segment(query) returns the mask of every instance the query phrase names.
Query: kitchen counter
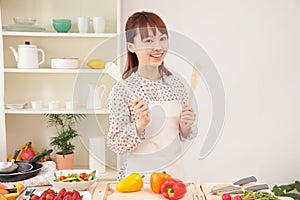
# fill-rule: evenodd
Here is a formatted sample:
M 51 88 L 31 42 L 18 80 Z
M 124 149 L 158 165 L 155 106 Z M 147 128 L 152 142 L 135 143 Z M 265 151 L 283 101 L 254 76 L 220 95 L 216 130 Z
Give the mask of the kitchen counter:
M 149 183 L 144 183 L 144 187 L 141 191 L 129 193 L 121 193 L 115 190 L 117 181 L 103 181 L 95 182 L 88 190 L 83 193 L 90 192 L 90 197 L 83 198 L 86 200 L 121 200 L 119 199 L 126 200 L 141 200 L 139 199 L 148 200 L 166 200 L 161 194 L 156 194 L 152 192 Z M 187 192 L 181 200 L 222 200 L 221 196 L 213 195 L 209 192 L 211 188 L 216 183 L 204 183 L 196 181 L 194 182 L 187 183 Z M 35 193 L 41 192 L 50 188 L 52 186 L 44 186 L 42 187 L 33 187 L 36 188 Z M 288 197 L 280 197 L 279 200 L 293 200 L 292 198 Z M 51 188 L 58 192 L 60 190 L 56 188 Z

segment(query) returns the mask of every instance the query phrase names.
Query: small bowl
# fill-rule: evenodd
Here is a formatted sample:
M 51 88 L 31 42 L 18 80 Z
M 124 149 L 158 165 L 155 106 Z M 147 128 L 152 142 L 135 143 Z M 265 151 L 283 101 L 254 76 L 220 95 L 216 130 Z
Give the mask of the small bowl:
M 60 69 L 73 69 L 78 68 L 78 58 L 51 58 L 51 68 Z
M 56 182 L 53 173 L 49 178 L 48 176 L 48 181 L 53 187 L 58 188 L 65 188 L 68 190 L 74 189 L 77 190 L 88 190 L 91 185 L 96 182 L 100 175 L 97 169 L 95 179 L 90 181 L 74 182 Z M 79 173 L 86 173 L 88 174 L 93 173 L 91 172 L 95 170 L 83 169 L 74 170 L 58 170 L 54 172 L 58 178 L 59 177 L 62 175 L 66 176 L 69 174 L 75 173 L 79 175 L 81 174 Z
M 52 23 L 53 27 L 56 31 L 56 32 L 61 33 L 66 33 L 70 30 L 71 26 L 72 26 L 71 21 L 70 19 L 53 19 Z
M 26 25 L 34 25 L 36 22 L 36 18 L 22 17 L 13 17 L 13 19 L 15 23 L 15 24 Z

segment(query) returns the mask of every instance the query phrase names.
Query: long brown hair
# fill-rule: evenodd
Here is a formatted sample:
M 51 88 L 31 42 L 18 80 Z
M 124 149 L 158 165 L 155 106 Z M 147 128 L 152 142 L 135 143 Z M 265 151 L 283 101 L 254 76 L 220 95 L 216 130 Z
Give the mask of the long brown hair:
M 162 34 L 166 34 L 168 37 L 168 32 L 165 24 L 161 18 L 157 15 L 151 12 L 141 11 L 142 12 L 137 12 L 131 15 L 128 19 L 125 27 L 126 35 L 126 42 L 128 43 L 132 43 L 134 42 L 134 38 L 137 34 L 138 29 L 141 36 L 141 39 L 143 39 L 149 35 L 148 30 L 150 27 L 154 34 L 156 34 L 156 27 Z M 125 70 L 122 76 L 124 80 L 125 79 L 131 75 L 132 73 L 137 71 L 137 68 L 139 64 L 136 54 L 131 52 L 127 49 L 127 61 L 126 65 Z M 171 72 L 167 70 L 163 62 L 162 65 L 158 67 L 161 74 L 162 76 L 164 72 L 168 77 L 171 73 Z

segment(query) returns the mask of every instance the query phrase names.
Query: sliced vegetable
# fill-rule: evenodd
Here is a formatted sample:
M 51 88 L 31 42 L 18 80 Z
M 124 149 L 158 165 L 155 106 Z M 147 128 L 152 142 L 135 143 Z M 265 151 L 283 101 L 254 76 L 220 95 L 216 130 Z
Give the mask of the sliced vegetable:
M 87 173 L 82 173 L 78 174 L 76 173 L 72 173 L 65 175 L 61 174 L 58 178 L 55 172 L 54 175 L 54 181 L 57 182 L 81 182 L 94 180 L 96 178 L 95 171 L 93 171 L 93 172 L 89 174 Z

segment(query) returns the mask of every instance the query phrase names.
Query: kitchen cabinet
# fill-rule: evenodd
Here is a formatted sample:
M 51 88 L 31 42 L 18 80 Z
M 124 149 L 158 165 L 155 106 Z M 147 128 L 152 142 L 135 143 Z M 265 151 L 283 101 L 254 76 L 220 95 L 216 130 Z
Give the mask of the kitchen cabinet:
M 88 120 L 79 126 L 81 139 L 75 141 L 77 157 L 75 161 L 75 167 L 82 168 L 88 167 L 88 148 L 87 137 L 99 135 L 99 131 L 104 134 L 108 129 L 108 121 L 107 98 L 111 88 L 115 82 L 104 70 L 92 70 L 85 65 L 90 58 L 99 58 L 104 60 L 117 62 L 118 43 L 117 39 L 119 20 L 119 0 L 106 1 L 102 0 L 67 0 L 63 1 L 57 0 L 26 0 L 22 1 L 16 0 L 0 0 L 1 6 L 1 20 L 2 26 L 14 24 L 13 17 L 17 16 L 30 17 L 35 17 L 37 20 L 36 24 L 44 28 L 44 32 L 17 32 L 1 29 L 1 39 L 0 46 L 1 50 L 0 67 L 1 88 L 0 111 L 0 133 L 1 137 L 0 146 L 0 160 L 5 160 L 8 154 L 18 147 L 30 140 L 37 149 L 49 146 L 49 139 L 53 133 L 47 126 L 46 120 L 43 114 L 48 113 L 67 113 L 74 112 L 87 114 Z M 15 59 L 9 47 L 17 48 L 19 44 L 24 44 L 25 40 L 45 51 L 45 62 L 36 69 L 19 69 Z M 96 110 L 86 109 L 88 86 L 90 82 L 105 85 L 106 89 L 101 100 L 106 106 Z M 105 20 L 105 33 L 94 33 L 91 22 L 89 28 L 89 33 L 78 33 L 76 18 L 80 16 L 86 16 L 91 18 L 95 16 L 103 16 Z M 79 58 L 80 69 L 51 69 L 51 58 L 64 57 Z M 56 33 L 52 25 L 52 18 L 67 18 L 72 20 L 71 30 L 67 33 Z M 26 109 L 6 109 L 4 105 L 10 103 L 27 103 Z M 44 104 L 42 109 L 32 110 L 30 101 L 42 100 Z M 58 109 L 49 110 L 47 105 L 48 101 L 58 101 L 62 103 Z M 68 101 L 75 101 L 79 107 L 73 110 L 66 109 L 64 103 Z M 97 123 L 99 129 L 93 130 L 92 122 Z M 113 164 L 114 156 L 108 155 L 113 159 L 108 162 Z

